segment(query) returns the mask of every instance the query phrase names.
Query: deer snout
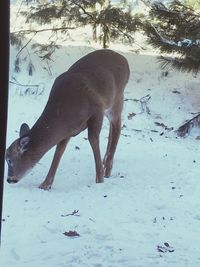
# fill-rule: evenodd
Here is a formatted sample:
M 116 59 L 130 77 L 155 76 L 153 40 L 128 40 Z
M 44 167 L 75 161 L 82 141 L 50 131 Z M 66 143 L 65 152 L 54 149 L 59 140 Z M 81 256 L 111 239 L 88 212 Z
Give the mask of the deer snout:
M 17 183 L 18 181 L 13 175 L 12 177 L 8 177 L 7 180 L 8 183 L 11 184 Z

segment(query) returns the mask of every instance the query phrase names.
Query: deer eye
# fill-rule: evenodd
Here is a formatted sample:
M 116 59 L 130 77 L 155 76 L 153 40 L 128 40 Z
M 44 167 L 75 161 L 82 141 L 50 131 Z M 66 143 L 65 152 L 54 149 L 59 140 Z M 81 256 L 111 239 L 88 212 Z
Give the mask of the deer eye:
M 12 161 L 10 160 L 12 159 L 7 158 L 6 160 L 9 166 L 12 167 L 13 165 Z

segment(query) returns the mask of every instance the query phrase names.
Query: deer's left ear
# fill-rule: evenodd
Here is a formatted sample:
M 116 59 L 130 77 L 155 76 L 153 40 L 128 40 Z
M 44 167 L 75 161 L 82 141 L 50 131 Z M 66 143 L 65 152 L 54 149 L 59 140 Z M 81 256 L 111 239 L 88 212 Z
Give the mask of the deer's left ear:
M 23 123 L 20 128 L 20 132 L 19 136 L 22 137 L 23 135 L 27 135 L 28 134 L 30 130 L 29 126 L 25 123 Z
M 23 136 L 25 137 L 21 137 L 19 140 L 18 148 L 20 153 L 21 154 L 22 154 L 28 150 L 28 146 L 30 141 L 30 137 L 28 136 Z

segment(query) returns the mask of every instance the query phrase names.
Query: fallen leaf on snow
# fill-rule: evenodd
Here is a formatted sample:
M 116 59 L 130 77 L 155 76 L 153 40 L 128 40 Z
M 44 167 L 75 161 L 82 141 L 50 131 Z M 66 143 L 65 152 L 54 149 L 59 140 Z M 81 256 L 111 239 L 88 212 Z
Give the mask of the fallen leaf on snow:
M 79 234 L 75 231 L 71 231 L 71 230 L 67 232 L 62 233 L 66 236 L 71 237 L 78 237 L 81 235 Z
M 130 120 L 136 115 L 133 111 L 132 113 L 129 113 L 128 116 L 128 120 Z
M 78 214 L 79 210 L 74 210 L 73 212 L 65 215 L 61 215 L 61 217 L 74 216 L 81 216 Z
M 171 253 L 175 251 L 175 249 L 171 246 L 170 246 L 168 242 L 165 242 L 163 247 L 163 244 L 162 246 L 160 245 L 157 246 L 157 251 L 163 253 L 167 253 L 167 252 Z

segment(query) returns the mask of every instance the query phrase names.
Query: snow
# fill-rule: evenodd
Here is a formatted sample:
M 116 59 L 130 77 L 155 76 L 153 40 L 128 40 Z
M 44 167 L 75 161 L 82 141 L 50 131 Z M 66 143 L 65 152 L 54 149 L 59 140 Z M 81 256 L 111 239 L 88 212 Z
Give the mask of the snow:
M 196 46 L 200 46 L 200 41 L 199 39 L 195 40 L 185 39 L 181 41 L 178 41 L 177 45 L 180 47 L 189 47 Z M 171 41 L 171 45 L 177 44 L 175 42 Z
M 17 184 L 10 185 L 5 182 L 2 237 L 0 256 L 0 267 L 33 267 L 37 266 L 60 267 L 151 267 L 157 266 L 168 267 L 195 267 L 200 265 L 199 231 L 200 225 L 200 209 L 199 194 L 200 190 L 199 175 L 200 171 L 199 142 L 196 138 L 200 133 L 198 128 L 186 138 L 178 138 L 172 128 L 177 129 L 185 120 L 193 117 L 192 113 L 199 112 L 199 77 L 180 73 L 173 70 L 161 70 L 155 55 L 148 51 L 137 54 L 118 45 L 111 44 L 111 49 L 116 49 L 127 58 L 130 66 L 131 74 L 125 93 L 124 107 L 122 116 L 123 126 L 115 158 L 112 176 L 102 184 L 95 184 L 95 172 L 93 155 L 87 137 L 86 130 L 71 140 L 59 166 L 53 187 L 49 192 L 37 189 L 47 173 L 53 155 L 54 149 L 47 153 L 32 171 Z M 44 68 L 46 63 L 39 61 L 37 56 L 31 55 L 36 70 L 31 78 L 27 73 L 26 61 L 22 61 L 22 71 L 17 74 L 13 72 L 13 64 L 16 53 L 15 49 L 11 48 L 11 80 L 22 84 L 39 85 L 37 94 L 31 94 L 33 87 L 23 87 L 10 82 L 8 133 L 7 140 L 8 145 L 17 137 L 21 123 L 27 122 L 32 126 L 44 108 L 51 86 L 55 78 L 78 59 L 97 48 L 71 42 L 58 49 L 50 66 L 52 77 Z M 108 123 L 105 118 L 101 135 L 101 149 L 103 158 L 106 147 L 108 131 Z M 75 231 L 81 236 L 69 237 L 62 233 Z

